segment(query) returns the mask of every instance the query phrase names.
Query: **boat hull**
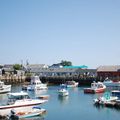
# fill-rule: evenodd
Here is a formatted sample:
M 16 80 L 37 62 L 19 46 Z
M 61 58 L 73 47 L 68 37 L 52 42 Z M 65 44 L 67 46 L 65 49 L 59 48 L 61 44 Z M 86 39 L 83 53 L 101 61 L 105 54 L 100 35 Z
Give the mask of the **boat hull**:
M 4 85 L 4 87 L 0 89 L 0 94 L 7 93 L 11 91 L 11 85 Z
M 102 93 L 106 90 L 104 88 L 98 89 L 85 88 L 84 91 L 84 93 L 93 93 L 91 94 L 98 93 Z
M 72 85 L 67 85 L 68 88 L 71 88 L 79 86 L 78 85 L 78 83 L 76 83 Z
M 8 115 L 6 114 L 10 113 L 11 110 L 14 109 L 18 111 L 22 109 L 26 109 L 30 107 L 31 107 L 42 104 L 48 101 L 46 100 L 38 100 L 40 99 L 33 101 L 32 100 L 27 102 L 28 103 L 24 103 L 24 101 L 18 104 L 19 103 L 11 105 L 0 106 L 0 115 Z
M 69 94 L 69 93 L 66 89 L 62 89 L 60 90 L 59 91 L 59 96 L 68 96 Z
M 16 116 L 18 116 L 18 118 L 27 118 L 36 116 L 41 115 L 47 111 L 44 109 L 37 109 L 35 110 L 31 111 L 33 110 L 23 111 L 16 113 Z

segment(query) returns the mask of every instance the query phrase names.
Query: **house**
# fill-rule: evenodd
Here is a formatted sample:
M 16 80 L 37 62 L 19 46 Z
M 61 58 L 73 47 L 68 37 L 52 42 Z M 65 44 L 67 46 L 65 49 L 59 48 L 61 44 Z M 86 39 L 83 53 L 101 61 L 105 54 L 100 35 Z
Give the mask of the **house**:
M 48 65 L 42 64 L 31 64 L 26 66 L 27 71 L 31 71 L 38 70 L 45 68 L 45 69 L 48 68 Z
M 60 64 L 62 63 L 57 63 L 59 64 L 54 64 L 48 67 L 51 68 L 62 68 L 64 67 Z
M 108 65 L 106 66 L 101 66 L 97 68 L 97 75 L 100 80 L 103 80 L 108 77 L 109 78 L 113 80 L 120 80 L 120 65 Z
M 15 65 L 11 64 L 5 64 L 4 66 L 3 64 L 2 73 L 3 74 L 14 74 L 14 67 L 13 66 Z

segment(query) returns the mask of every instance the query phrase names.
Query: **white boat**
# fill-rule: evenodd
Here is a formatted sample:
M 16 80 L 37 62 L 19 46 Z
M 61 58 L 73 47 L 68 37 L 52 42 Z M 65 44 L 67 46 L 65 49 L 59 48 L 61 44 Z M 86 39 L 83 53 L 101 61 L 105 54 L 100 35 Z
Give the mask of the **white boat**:
M 59 92 L 59 96 L 68 96 L 69 94 L 68 90 L 67 90 L 63 88 L 64 89 L 60 89 Z
M 120 100 L 120 90 L 113 90 L 112 92 L 111 90 L 112 96 L 117 96 Z
M 42 90 L 47 89 L 47 84 L 44 84 L 40 81 L 39 76 L 34 76 L 31 78 L 31 82 L 29 86 L 28 84 L 27 90 L 32 91 L 38 90 Z
M 6 93 L 11 91 L 11 85 L 5 85 L 4 82 L 0 81 L 0 95 L 2 93 Z
M 42 104 L 43 103 L 47 102 L 47 100 L 35 99 L 30 99 L 30 96 L 29 98 L 28 93 L 24 92 L 20 91 L 22 92 L 16 93 L 8 93 L 8 101 L 7 105 L 4 105 L 0 106 L 0 115 L 4 115 L 8 114 L 8 111 L 9 113 L 11 109 L 14 109 L 19 111 L 21 109 L 26 109 L 33 106 Z
M 44 114 L 45 112 L 46 114 L 46 110 L 39 107 L 32 107 L 31 109 L 27 110 L 23 110 L 16 112 L 15 110 L 11 110 L 11 112 L 9 116 L 11 116 L 8 118 L 13 119 L 17 117 L 18 119 L 23 118 L 28 118 L 33 117 Z
M 106 87 L 120 87 L 120 81 L 113 81 L 108 78 L 106 78 L 103 82 L 104 85 L 106 85 Z
M 110 102 L 113 102 L 119 99 L 117 98 L 119 97 L 115 96 L 109 95 L 111 94 L 107 92 L 103 95 L 104 96 L 94 99 L 94 104 L 100 104 L 104 105 Z
M 68 88 L 71 87 L 77 87 L 78 86 L 78 82 L 76 82 L 72 80 L 73 81 L 67 81 L 66 84 Z
M 84 93 L 103 93 L 105 91 L 106 87 L 102 82 L 94 82 L 92 83 L 91 84 L 91 88 L 84 88 Z

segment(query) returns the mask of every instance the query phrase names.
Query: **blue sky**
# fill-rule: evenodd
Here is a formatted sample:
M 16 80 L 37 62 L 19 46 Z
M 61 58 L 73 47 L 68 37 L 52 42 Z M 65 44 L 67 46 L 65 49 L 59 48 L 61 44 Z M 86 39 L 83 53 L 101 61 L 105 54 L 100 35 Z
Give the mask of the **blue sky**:
M 75 65 L 88 65 L 89 68 L 95 68 L 101 65 L 115 65 L 120 64 L 120 9 L 119 4 L 120 6 L 120 0 L 0 0 L 0 61 L 1 64 L 10 63 L 20 63 L 22 59 L 24 63 L 28 59 L 29 63 L 44 63 L 49 65 L 60 62 L 62 60 L 67 60 L 71 61 Z

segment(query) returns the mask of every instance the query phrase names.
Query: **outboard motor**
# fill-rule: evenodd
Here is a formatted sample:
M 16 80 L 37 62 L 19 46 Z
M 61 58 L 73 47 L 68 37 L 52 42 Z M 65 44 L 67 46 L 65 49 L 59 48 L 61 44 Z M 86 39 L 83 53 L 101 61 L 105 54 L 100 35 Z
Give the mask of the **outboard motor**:
M 15 111 L 13 110 L 11 110 L 11 114 L 9 118 L 9 120 L 19 120 L 19 117 L 15 115 Z

